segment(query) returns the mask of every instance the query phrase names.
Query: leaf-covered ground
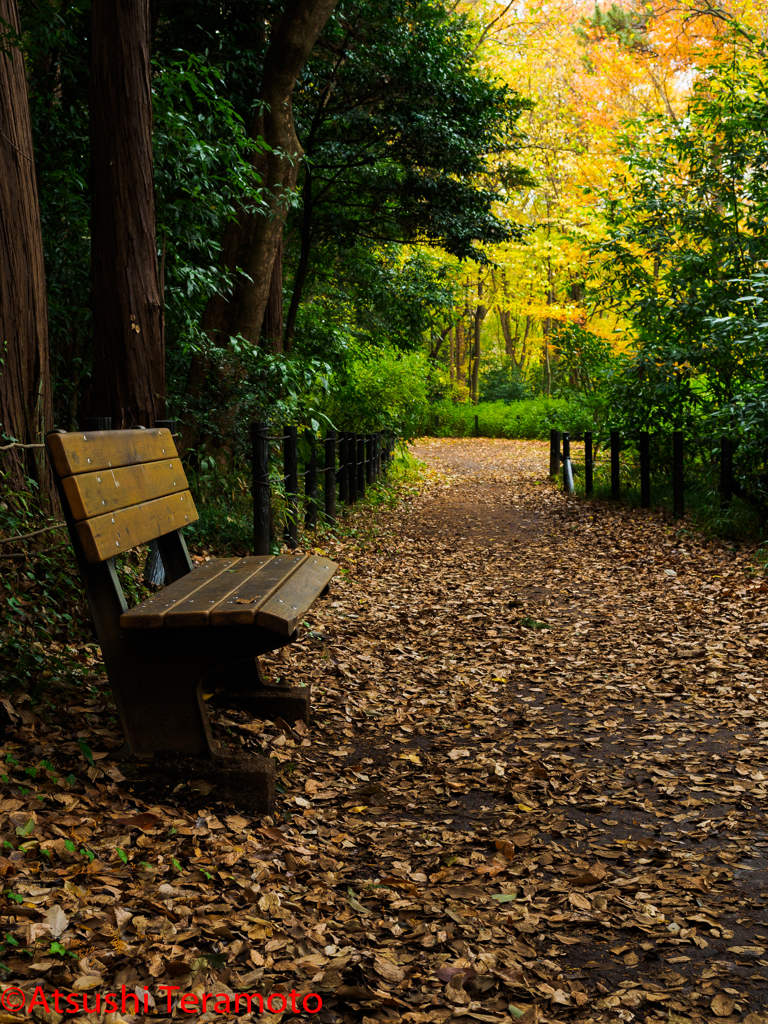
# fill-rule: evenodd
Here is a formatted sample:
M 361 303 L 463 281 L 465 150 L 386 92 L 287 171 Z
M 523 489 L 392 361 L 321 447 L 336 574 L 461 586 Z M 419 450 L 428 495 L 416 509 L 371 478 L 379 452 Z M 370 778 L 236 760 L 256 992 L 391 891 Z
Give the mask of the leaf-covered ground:
M 274 816 L 258 820 L 216 802 L 203 772 L 174 794 L 107 757 L 121 742 L 111 708 L 98 692 L 58 711 L 32 712 L 24 702 L 6 747 L 6 781 L 0 802 L 6 974 L 2 986 L 98 992 L 149 988 L 151 1017 L 169 1017 L 163 985 L 220 995 L 196 1020 L 235 1020 L 233 993 L 318 992 L 323 1022 L 426 1021 L 768 1021 L 768 818 L 766 812 L 768 721 L 764 693 L 768 589 L 747 551 L 733 552 L 649 512 L 566 498 L 544 479 L 548 448 L 539 442 L 473 440 L 421 442 L 414 451 L 430 466 L 426 483 L 393 509 L 357 508 L 347 520 L 353 531 L 322 549 L 343 564 L 329 599 L 314 608 L 302 641 L 268 661 L 271 676 L 313 683 L 314 722 L 308 727 L 257 722 L 210 699 L 217 735 L 278 759 L 282 789 Z M 0 1011 L 0 1022 L 30 1018 Z M 264 1020 L 297 1019 L 291 1011 Z

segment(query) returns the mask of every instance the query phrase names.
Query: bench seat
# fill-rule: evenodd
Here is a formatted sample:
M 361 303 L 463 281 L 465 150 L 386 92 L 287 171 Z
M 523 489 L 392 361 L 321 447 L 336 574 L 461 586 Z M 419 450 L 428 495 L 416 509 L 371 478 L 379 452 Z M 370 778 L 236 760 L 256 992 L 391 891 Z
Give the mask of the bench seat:
M 299 553 L 290 555 L 215 559 L 185 576 L 121 615 L 120 624 L 125 629 L 148 629 L 199 626 L 257 625 L 286 637 L 293 635 L 313 603 L 327 588 L 337 566 L 327 558 Z

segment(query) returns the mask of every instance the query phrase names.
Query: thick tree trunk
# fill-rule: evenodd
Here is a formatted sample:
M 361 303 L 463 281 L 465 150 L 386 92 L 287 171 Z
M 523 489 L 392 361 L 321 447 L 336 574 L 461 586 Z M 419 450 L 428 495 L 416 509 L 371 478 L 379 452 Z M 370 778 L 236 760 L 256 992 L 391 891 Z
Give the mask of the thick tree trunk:
M 512 361 L 515 362 L 515 354 L 517 337 L 513 335 L 511 327 L 511 314 L 509 310 L 502 309 L 499 305 L 498 309 L 499 319 L 505 345 L 505 351 Z
M 283 252 L 282 234 L 279 239 L 276 254 L 273 264 L 261 335 L 263 346 L 274 353 L 280 353 L 283 349 L 283 276 L 282 272 Z
M 91 223 L 92 287 L 91 296 L 94 338 L 93 374 L 87 403 L 92 416 L 112 416 L 113 427 L 150 426 L 165 416 L 165 355 L 158 271 L 152 153 L 152 115 L 150 81 L 150 31 L 149 0 L 94 0 L 92 10 L 91 78 L 91 160 L 92 216 Z
M 0 0 L 0 431 L 24 444 L 42 443 L 46 431 L 52 428 L 52 406 L 49 370 L 48 316 L 40 216 L 36 186 L 30 117 L 23 56 L 7 35 L 7 26 L 17 34 L 19 23 L 16 0 Z M 0 454 L 0 471 L 8 472 L 11 488 L 23 488 L 27 477 L 37 480 L 43 504 L 53 502 L 53 482 L 42 450 L 13 448 Z

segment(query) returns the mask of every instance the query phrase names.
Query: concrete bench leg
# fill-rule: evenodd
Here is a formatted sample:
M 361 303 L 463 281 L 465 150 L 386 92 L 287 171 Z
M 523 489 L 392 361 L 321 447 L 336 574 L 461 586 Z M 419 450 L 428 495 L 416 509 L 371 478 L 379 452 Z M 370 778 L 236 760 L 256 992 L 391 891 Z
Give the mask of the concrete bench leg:
M 288 722 L 300 720 L 309 722 L 311 710 L 311 686 L 275 686 L 265 681 L 258 659 L 249 660 L 207 677 L 206 685 L 220 687 L 226 691 L 226 704 L 245 711 L 257 718 L 273 721 L 278 717 Z
M 162 756 L 154 760 L 162 766 L 163 775 L 167 778 L 170 790 L 182 784 L 193 790 L 199 788 L 207 800 L 219 800 L 233 804 L 239 809 L 256 814 L 270 813 L 274 809 L 275 797 L 275 765 L 273 759 L 259 755 L 244 752 L 232 754 L 220 754 L 211 758 Z

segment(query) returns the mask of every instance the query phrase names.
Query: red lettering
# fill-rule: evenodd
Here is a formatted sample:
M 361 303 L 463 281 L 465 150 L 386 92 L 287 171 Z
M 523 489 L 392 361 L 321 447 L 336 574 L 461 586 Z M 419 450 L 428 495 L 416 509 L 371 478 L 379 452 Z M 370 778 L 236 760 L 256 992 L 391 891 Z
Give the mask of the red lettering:
M 67 1009 L 77 1012 L 80 1010 L 80 1005 L 78 1001 L 78 993 L 69 993 L 67 996 Z
M 318 1013 L 322 1008 L 322 1000 L 318 993 L 309 993 L 304 997 L 302 1005 L 305 1012 L 310 1013 Z M 314 1009 L 310 1009 L 307 1005 L 308 998 L 313 998 L 317 1000 L 318 1006 Z
M 292 1007 L 292 1012 L 298 1013 L 300 1008 L 296 1005 L 296 997 L 301 995 L 298 991 L 294 989 L 290 994 Z
M 283 1013 L 287 1008 L 287 1001 L 285 997 L 282 993 L 278 993 L 268 996 L 267 1005 L 269 1012 L 274 1013 Z M 282 1005 L 278 1011 L 273 1007 L 272 1002 L 278 996 L 282 1001 Z
M 26 1012 L 29 1013 L 34 1007 L 43 1007 L 49 1013 L 52 1011 L 47 1001 L 44 993 L 42 987 L 38 986 L 34 990 L 31 1001 L 26 1008 Z
M 147 987 L 145 985 L 144 990 L 144 1009 L 146 1013 L 149 1013 L 149 992 Z
M 258 999 L 259 1005 L 259 1013 L 264 1013 L 264 1003 L 262 995 L 258 993 L 251 994 L 245 993 L 236 993 L 234 997 L 234 1006 L 233 1013 L 237 1014 L 239 1011 L 239 1000 L 242 998 L 247 1001 L 247 1012 L 252 1013 L 252 1002 L 254 999 Z
M 59 1000 L 63 993 L 59 989 L 55 989 L 53 994 L 54 998 L 54 1002 L 56 1013 L 63 1013 L 62 1007 L 60 1007 Z
M 223 1013 L 230 1014 L 230 998 L 228 994 L 224 993 L 215 994 L 214 1013 Z
M 95 996 L 96 1004 L 94 1008 L 87 1007 L 88 997 L 87 993 L 83 993 L 83 1013 L 100 1013 L 101 1007 L 101 998 L 100 993 L 96 993 Z
M 116 993 L 107 993 L 104 998 L 104 1008 L 106 1013 L 117 1013 L 118 1009 L 117 1004 L 117 997 Z
M 185 993 L 181 997 L 179 1006 L 182 1012 L 189 1013 L 193 1013 L 197 1012 L 198 1006 L 198 997 L 190 993 Z M 192 1006 L 187 1005 L 187 1000 L 192 1000 L 194 1005 Z
M 169 1013 L 173 1010 L 172 1001 L 172 993 L 180 991 L 180 986 L 158 985 L 158 992 L 166 991 L 166 1009 Z
M 125 985 L 121 985 L 121 1012 L 125 1013 L 127 1011 L 126 998 L 131 998 L 134 1003 L 133 1009 L 128 1012 L 135 1015 L 139 1015 L 139 997 L 134 993 L 126 993 L 126 989 Z

